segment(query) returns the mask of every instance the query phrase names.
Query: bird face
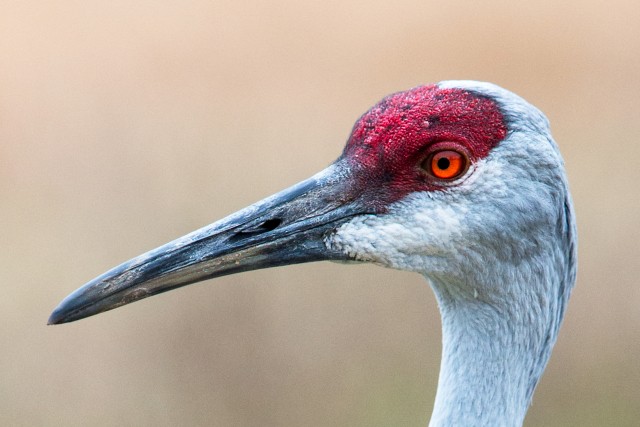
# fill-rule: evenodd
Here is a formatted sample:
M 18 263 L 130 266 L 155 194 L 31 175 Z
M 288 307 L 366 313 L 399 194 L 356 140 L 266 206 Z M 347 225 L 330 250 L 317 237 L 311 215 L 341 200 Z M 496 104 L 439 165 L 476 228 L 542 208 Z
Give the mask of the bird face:
M 481 247 L 499 254 L 506 249 L 495 246 L 495 233 L 505 238 L 506 246 L 527 249 L 528 245 L 510 237 L 516 228 L 534 229 L 540 215 L 531 215 L 531 208 L 546 215 L 557 186 L 551 178 L 535 172 L 539 164 L 558 164 L 559 155 L 550 140 L 544 116 L 520 98 L 493 85 L 467 82 L 447 82 L 389 95 L 357 120 L 342 154 L 335 163 L 313 177 L 215 223 L 124 263 L 90 282 L 66 298 L 51 315 L 50 323 L 64 323 L 102 312 L 165 291 L 206 279 L 255 269 L 320 260 L 362 261 L 434 275 L 443 274 L 480 262 L 474 254 Z
M 381 209 L 411 193 L 443 190 L 459 184 L 466 177 L 469 167 L 485 157 L 506 136 L 506 126 L 502 115 L 494 101 L 475 93 L 461 89 L 443 89 L 435 85 L 420 87 L 388 96 L 363 115 L 355 124 L 342 156 L 356 173 L 357 178 L 366 182 L 365 186 L 376 192 L 368 201 L 377 203 Z
M 496 283 L 495 277 L 504 277 L 504 272 L 531 273 L 520 267 L 544 253 L 556 250 L 545 245 L 558 241 L 559 235 L 567 232 L 566 201 L 568 194 L 560 155 L 550 135 L 546 118 L 534 107 L 515 95 L 491 84 L 472 82 L 445 82 L 435 86 L 426 86 L 389 96 L 376 105 L 357 122 L 342 155 L 360 181 L 368 183 L 360 187 L 366 203 L 373 204 L 374 215 L 360 215 L 339 226 L 327 240 L 330 247 L 344 252 L 356 260 L 376 263 L 387 267 L 418 272 L 438 283 L 459 284 L 458 291 L 477 296 L 478 287 L 486 286 L 482 293 L 499 297 L 505 290 Z
M 412 256 L 437 256 L 448 252 L 454 236 L 462 231 L 461 220 L 467 210 L 463 195 L 468 196 L 473 186 L 473 178 L 482 162 L 507 133 L 503 116 L 492 99 L 460 88 L 442 88 L 435 85 L 420 87 L 388 96 L 363 115 L 356 123 L 341 157 L 353 173 L 356 190 L 362 193 L 361 198 L 377 215 L 359 216 L 341 227 L 330 239 L 330 245 L 339 248 L 358 260 L 377 262 L 386 266 L 412 270 L 424 270 L 424 265 Z

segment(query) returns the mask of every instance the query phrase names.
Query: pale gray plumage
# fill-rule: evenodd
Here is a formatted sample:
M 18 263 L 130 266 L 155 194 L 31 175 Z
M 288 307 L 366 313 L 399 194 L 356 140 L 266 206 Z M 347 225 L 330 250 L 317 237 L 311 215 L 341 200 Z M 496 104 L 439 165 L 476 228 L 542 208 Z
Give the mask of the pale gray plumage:
M 361 260 L 374 262 L 388 267 L 419 272 L 431 283 L 441 311 L 443 331 L 443 353 L 439 384 L 431 426 L 514 426 L 522 423 L 536 385 L 545 367 L 556 339 L 576 274 L 576 234 L 573 210 L 561 156 L 549 130 L 548 121 L 540 111 L 512 93 L 488 83 L 450 81 L 439 86 L 462 88 L 478 92 L 496 100 L 507 120 L 509 134 L 488 156 L 477 164 L 472 178 L 450 192 L 416 193 L 390 207 L 388 215 L 359 217 L 341 227 L 329 242 Z
M 493 84 L 465 81 L 449 81 L 438 84 L 440 88 L 458 88 L 495 101 L 508 129 L 505 137 L 483 158 L 472 164 L 462 181 L 441 191 L 416 191 L 375 212 L 357 199 L 367 192 L 354 193 L 349 183 L 356 172 L 342 159 L 314 177 L 223 220 L 123 264 L 85 285 L 62 302 L 49 319 L 52 324 L 72 321 L 199 280 L 252 269 L 324 259 L 363 261 L 423 274 L 433 288 L 441 312 L 443 332 L 442 364 L 431 426 L 521 426 L 538 381 L 550 357 L 576 276 L 576 233 L 574 216 L 563 162 L 544 115 L 521 98 Z

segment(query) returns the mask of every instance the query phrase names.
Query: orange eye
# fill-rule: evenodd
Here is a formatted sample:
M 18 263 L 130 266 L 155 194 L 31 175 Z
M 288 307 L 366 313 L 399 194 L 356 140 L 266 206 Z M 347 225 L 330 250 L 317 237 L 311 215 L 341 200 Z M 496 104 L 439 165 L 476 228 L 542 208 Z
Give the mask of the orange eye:
M 466 169 L 468 161 L 465 155 L 456 151 L 448 150 L 443 150 L 435 153 L 430 156 L 423 162 L 422 167 L 431 175 L 437 178 L 445 180 L 450 180 L 459 177 Z

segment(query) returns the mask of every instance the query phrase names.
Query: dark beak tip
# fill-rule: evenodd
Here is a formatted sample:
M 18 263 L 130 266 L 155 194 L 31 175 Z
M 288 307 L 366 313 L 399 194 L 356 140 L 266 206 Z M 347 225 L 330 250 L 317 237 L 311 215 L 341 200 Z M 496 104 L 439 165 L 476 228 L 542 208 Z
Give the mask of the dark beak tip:
M 53 311 L 48 319 L 47 324 L 48 325 L 54 325 L 66 323 L 70 320 L 65 319 L 65 310 L 63 310 L 61 306 L 57 306 Z
M 82 307 L 81 302 L 74 294 L 71 294 L 61 302 L 59 304 L 52 312 L 48 318 L 47 325 L 55 325 L 67 323 L 83 318 L 82 311 L 78 309 Z
M 61 320 L 62 319 L 57 318 L 53 312 L 52 315 L 48 318 L 47 323 L 48 327 L 50 325 L 55 325 L 63 323 Z

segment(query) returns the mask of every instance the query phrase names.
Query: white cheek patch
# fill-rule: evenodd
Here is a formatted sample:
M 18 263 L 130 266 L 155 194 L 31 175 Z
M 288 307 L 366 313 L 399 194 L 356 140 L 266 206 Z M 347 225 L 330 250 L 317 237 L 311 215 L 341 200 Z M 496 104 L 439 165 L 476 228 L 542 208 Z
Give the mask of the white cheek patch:
M 439 206 L 426 210 L 416 210 L 413 216 L 418 226 L 423 225 L 422 232 L 428 230 L 433 238 L 442 241 L 447 240 L 453 235 L 459 232 L 461 224 L 461 217 L 468 211 L 464 205 L 457 205 L 458 210 L 450 206 Z
M 437 272 L 468 263 L 470 254 L 477 248 L 483 231 L 494 232 L 510 228 L 518 218 L 505 217 L 505 207 L 521 206 L 520 211 L 525 212 L 529 211 L 527 187 L 522 184 L 531 181 L 518 174 L 524 167 L 514 168 L 513 164 L 519 162 L 531 162 L 531 153 L 505 156 L 508 147 L 498 145 L 487 158 L 479 160 L 474 166 L 470 174 L 460 182 L 442 191 L 426 192 L 416 192 L 389 206 L 385 214 L 359 216 L 344 224 L 325 240 L 327 246 L 341 251 L 358 260 L 372 262 L 389 267 L 424 273 Z M 487 254 L 483 252 L 478 255 L 478 259 L 486 259 Z M 520 182 L 521 192 L 513 190 Z
M 358 260 L 372 262 L 393 268 L 424 272 L 433 258 L 440 259 L 455 255 L 455 242 L 460 240 L 463 218 L 468 209 L 463 203 L 447 204 L 445 197 L 439 198 L 427 193 L 417 193 L 391 206 L 388 213 L 357 217 L 339 227 L 337 231 L 325 241 L 328 246 L 342 251 Z

